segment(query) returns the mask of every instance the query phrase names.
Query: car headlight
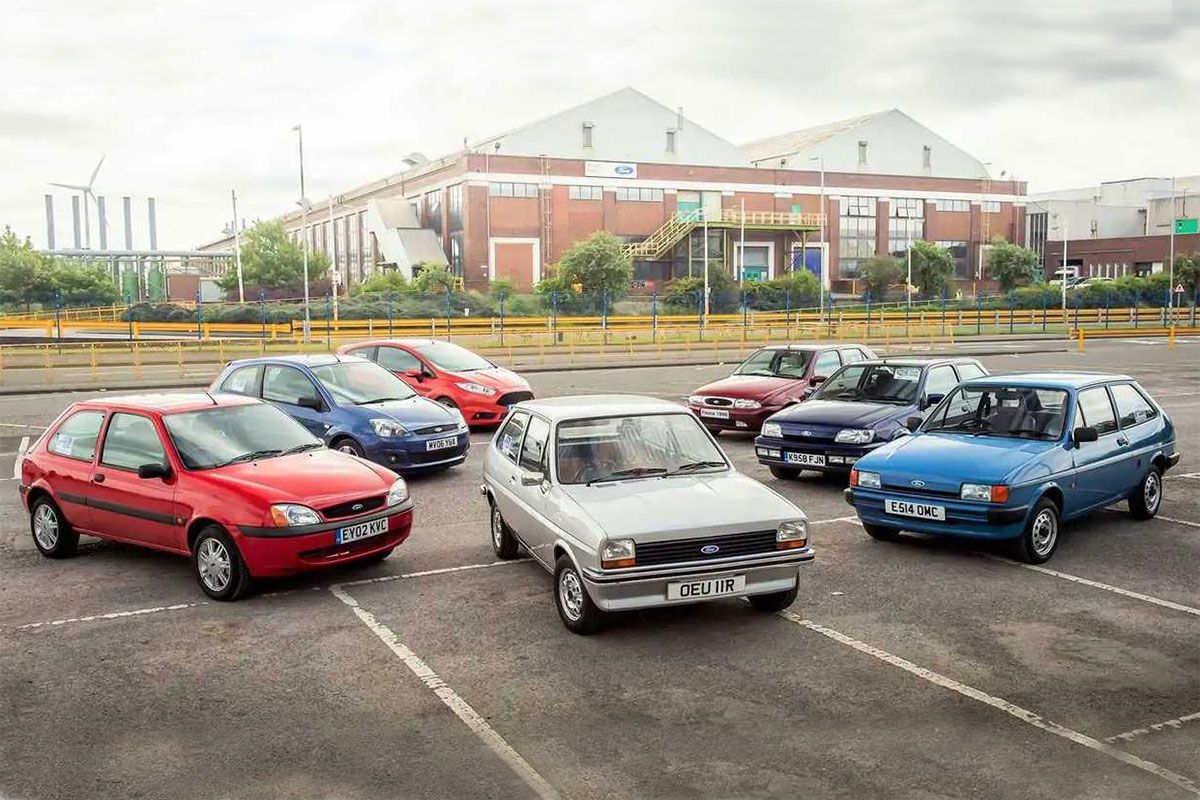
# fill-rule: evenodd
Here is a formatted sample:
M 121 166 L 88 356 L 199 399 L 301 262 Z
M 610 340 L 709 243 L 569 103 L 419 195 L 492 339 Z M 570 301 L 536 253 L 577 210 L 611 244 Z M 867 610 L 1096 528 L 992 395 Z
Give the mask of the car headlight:
M 735 399 L 733 403 L 734 407 L 740 409 L 756 409 L 761 408 L 761 404 L 759 401 L 750 399 Z
M 601 566 L 606 569 L 636 566 L 636 545 L 632 539 L 612 539 L 605 541 L 601 550 Z
M 702 395 L 691 395 L 688 399 L 689 404 L 694 405 L 702 405 L 706 397 Z
M 312 509 L 306 506 L 298 504 L 277 504 L 271 506 L 270 511 L 271 520 L 274 526 L 279 528 L 319 524 L 321 520 L 317 513 Z
M 496 389 L 472 382 L 455 382 L 457 387 L 471 393 L 486 396 L 492 396 L 498 394 Z
M 389 507 L 401 504 L 409 499 L 409 493 L 406 482 L 403 478 L 398 478 L 392 485 L 387 495 L 387 506 Z
M 874 437 L 874 431 L 862 429 L 843 429 L 838 432 L 835 437 L 835 442 L 839 443 L 858 444 L 865 444 L 871 442 Z
M 399 423 L 391 419 L 385 418 L 374 418 L 370 420 L 371 427 L 377 436 L 385 438 L 402 437 L 407 435 L 408 431 Z
M 881 488 L 881 479 L 879 474 L 874 472 L 868 472 L 856 470 L 851 470 L 851 485 L 863 488 Z
M 966 483 L 961 485 L 960 495 L 961 499 L 989 502 L 1002 503 L 1007 501 L 1009 496 L 1009 487 L 1004 485 L 986 485 Z
M 762 425 L 760 433 L 763 437 L 772 438 L 782 438 L 782 434 L 781 425 L 778 423 L 767 422 Z
M 808 538 L 806 520 L 795 520 L 782 522 L 777 528 L 776 537 L 776 549 L 789 549 L 806 547 Z

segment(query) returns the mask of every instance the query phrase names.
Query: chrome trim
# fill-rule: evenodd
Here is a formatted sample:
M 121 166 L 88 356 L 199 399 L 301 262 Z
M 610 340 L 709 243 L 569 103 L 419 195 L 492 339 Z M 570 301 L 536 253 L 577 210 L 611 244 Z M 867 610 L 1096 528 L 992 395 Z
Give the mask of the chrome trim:
M 814 550 L 810 545 L 804 548 L 781 550 L 768 554 L 761 553 L 722 559 L 707 559 L 700 561 L 677 562 L 672 564 L 649 567 L 632 567 L 614 570 L 597 570 L 587 567 L 582 571 L 588 580 L 599 583 L 681 576 L 693 574 L 735 569 L 775 566 L 783 564 L 804 562 L 814 558 Z

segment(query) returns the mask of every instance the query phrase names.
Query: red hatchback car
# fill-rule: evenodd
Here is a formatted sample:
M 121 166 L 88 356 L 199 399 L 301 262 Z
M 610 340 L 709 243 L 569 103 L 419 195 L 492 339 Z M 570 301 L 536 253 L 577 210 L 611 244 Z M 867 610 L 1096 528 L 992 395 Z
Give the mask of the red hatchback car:
M 418 394 L 459 409 L 468 425 L 472 427 L 484 427 L 498 425 L 506 415 L 509 406 L 534 397 L 526 380 L 514 372 L 496 365 L 473 352 L 450 342 L 425 339 L 387 339 L 362 342 L 340 347 L 337 352 L 365 357 L 382 365 L 411 386 Z
M 342 563 L 381 560 L 410 535 L 413 507 L 404 481 L 382 466 L 331 450 L 281 410 L 248 397 L 189 393 L 116 397 L 74 404 L 64 412 L 22 458 L 20 491 L 30 515 L 34 546 L 48 558 L 72 556 L 81 533 L 190 556 L 202 591 L 216 600 L 234 600 L 246 590 L 252 578 L 287 575 Z
M 797 343 L 768 346 L 753 353 L 729 376 L 700 387 L 688 397 L 688 406 L 714 434 L 724 430 L 758 432 L 764 420 L 785 406 L 805 400 L 815 387 L 843 365 L 876 357 L 872 350 L 862 344 L 840 343 Z

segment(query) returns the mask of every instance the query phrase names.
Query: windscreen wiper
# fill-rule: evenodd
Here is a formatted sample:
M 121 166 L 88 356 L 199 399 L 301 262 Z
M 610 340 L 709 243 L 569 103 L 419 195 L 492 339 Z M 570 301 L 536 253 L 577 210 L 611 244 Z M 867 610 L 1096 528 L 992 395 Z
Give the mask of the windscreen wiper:
M 221 467 L 237 463 L 242 463 L 273 456 L 278 455 L 283 451 L 277 449 L 264 449 L 241 454 L 214 466 Z
M 303 452 L 316 449 L 325 449 L 325 444 L 321 442 L 307 442 L 285 450 L 280 455 L 286 455 Z
M 687 473 L 706 468 L 722 467 L 726 466 L 725 462 L 721 461 L 710 460 L 706 461 L 689 462 L 681 465 L 674 470 L 667 473 L 667 476 Z
M 593 479 L 587 482 L 589 486 L 595 483 L 626 478 L 632 478 L 658 474 L 667 474 L 667 469 L 659 467 L 635 467 L 612 472 L 605 476 Z

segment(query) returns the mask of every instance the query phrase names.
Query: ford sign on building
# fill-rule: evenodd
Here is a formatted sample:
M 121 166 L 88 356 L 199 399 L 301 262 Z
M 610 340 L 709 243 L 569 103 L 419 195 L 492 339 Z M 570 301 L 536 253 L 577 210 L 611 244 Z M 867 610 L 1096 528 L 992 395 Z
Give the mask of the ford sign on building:
M 623 178 L 633 179 L 637 177 L 637 163 L 617 162 L 585 161 L 584 168 L 584 174 L 588 177 Z

